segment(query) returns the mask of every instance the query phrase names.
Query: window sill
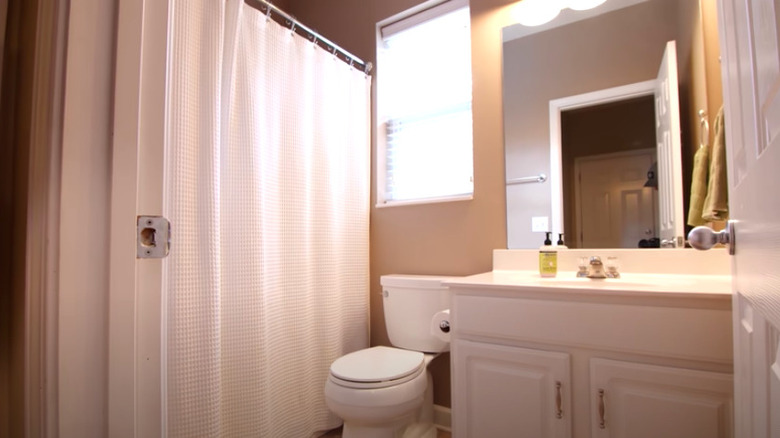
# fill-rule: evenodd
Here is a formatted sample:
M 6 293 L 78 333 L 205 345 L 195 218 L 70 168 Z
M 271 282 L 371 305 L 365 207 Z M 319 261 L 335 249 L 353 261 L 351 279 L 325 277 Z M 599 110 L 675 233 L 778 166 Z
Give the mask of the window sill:
M 405 206 L 427 204 L 450 202 L 467 201 L 473 200 L 473 194 L 465 194 L 461 195 L 442 197 L 409 200 L 397 201 L 387 201 L 375 204 L 376 208 L 381 208 Z

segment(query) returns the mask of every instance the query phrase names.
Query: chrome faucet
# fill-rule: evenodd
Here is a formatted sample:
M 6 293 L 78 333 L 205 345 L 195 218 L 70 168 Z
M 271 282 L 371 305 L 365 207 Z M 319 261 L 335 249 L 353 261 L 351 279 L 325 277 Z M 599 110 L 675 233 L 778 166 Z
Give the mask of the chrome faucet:
M 590 257 L 588 271 L 586 276 L 589 278 L 597 278 L 595 279 L 607 278 L 607 275 L 600 257 L 596 256 Z

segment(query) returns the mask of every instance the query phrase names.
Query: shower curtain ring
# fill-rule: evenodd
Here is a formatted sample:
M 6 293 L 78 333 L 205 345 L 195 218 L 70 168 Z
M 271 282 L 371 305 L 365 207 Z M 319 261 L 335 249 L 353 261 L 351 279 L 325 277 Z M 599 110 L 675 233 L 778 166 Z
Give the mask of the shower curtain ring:
M 296 27 L 296 23 L 293 21 L 291 21 L 291 27 L 290 29 L 292 34 L 296 33 L 295 32 Z
M 266 20 L 269 21 L 271 20 L 271 16 L 272 10 L 270 6 L 271 5 L 266 5 Z

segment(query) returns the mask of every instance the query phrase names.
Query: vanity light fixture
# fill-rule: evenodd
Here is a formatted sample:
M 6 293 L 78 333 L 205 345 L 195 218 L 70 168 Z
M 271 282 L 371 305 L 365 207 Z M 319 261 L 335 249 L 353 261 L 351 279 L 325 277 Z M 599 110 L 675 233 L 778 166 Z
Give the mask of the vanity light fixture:
M 568 0 L 568 7 L 574 10 L 581 11 L 591 9 L 603 4 L 607 0 Z
M 521 0 L 512 8 L 511 12 L 514 19 L 521 24 L 527 26 L 536 26 L 541 25 L 550 21 L 557 17 L 562 9 L 564 0 Z
M 544 24 L 552 20 L 558 16 L 562 9 L 567 8 L 579 11 L 591 9 L 603 4 L 606 0 L 522 0 L 513 6 L 511 13 L 515 20 L 519 23 L 526 26 L 536 26 Z

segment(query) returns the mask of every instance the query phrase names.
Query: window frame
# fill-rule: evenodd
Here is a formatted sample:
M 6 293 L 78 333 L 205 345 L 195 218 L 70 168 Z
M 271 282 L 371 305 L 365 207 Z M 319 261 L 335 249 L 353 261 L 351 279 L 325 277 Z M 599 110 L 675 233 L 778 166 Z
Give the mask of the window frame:
M 471 149 L 472 161 L 472 187 L 469 193 L 422 198 L 398 200 L 388 200 L 386 191 L 387 175 L 387 117 L 382 113 L 379 101 L 381 97 L 380 85 L 382 73 L 379 54 L 383 48 L 383 43 L 385 38 L 448 13 L 464 8 L 470 8 L 469 0 L 430 0 L 376 23 L 376 38 L 377 68 L 375 76 L 376 83 L 374 104 L 375 112 L 375 122 L 376 192 L 376 201 L 375 206 L 379 208 L 459 201 L 468 201 L 474 199 L 474 163 L 473 132 Z M 473 105 L 472 107 L 472 124 L 473 122 Z

